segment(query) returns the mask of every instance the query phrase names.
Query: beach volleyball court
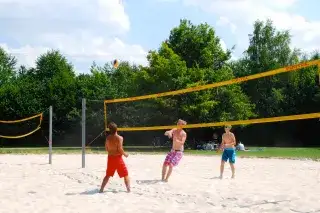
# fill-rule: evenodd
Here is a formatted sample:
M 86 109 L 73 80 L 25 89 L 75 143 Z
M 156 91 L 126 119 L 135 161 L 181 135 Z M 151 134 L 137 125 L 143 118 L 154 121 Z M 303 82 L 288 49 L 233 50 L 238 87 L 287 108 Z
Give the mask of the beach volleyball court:
M 86 168 L 81 169 L 81 155 L 53 155 L 53 165 L 46 164 L 48 155 L 0 155 L 0 213 L 24 212 L 45 213 L 57 212 L 69 213 L 92 212 L 117 212 L 121 213 L 130 212 L 162 213 L 167 212 L 183 213 L 225 212 L 320 212 L 320 162 L 310 161 L 270 159 L 253 159 L 245 158 L 237 159 L 236 166 L 236 179 L 230 179 L 231 172 L 228 164 L 225 169 L 225 176 L 223 180 L 218 179 L 220 158 L 216 156 L 210 157 L 186 155 L 174 172 L 168 184 L 159 182 L 164 155 L 130 155 L 126 160 L 131 178 L 132 192 L 126 194 L 123 180 L 115 176 L 108 184 L 103 194 L 98 193 L 101 182 L 105 174 L 106 162 L 106 155 L 87 155 Z

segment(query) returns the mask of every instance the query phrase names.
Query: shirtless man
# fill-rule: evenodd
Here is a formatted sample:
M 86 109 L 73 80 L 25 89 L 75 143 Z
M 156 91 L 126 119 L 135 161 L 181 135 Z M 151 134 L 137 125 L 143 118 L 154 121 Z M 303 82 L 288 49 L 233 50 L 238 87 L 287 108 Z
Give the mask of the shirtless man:
M 106 175 L 103 180 L 100 190 L 100 193 L 102 193 L 105 187 L 108 182 L 110 177 L 114 177 L 113 176 L 116 170 L 120 178 L 124 177 L 124 181 L 127 189 L 127 192 L 130 192 L 130 181 L 128 175 L 128 171 L 124 162 L 122 158 L 122 154 L 123 155 L 128 158 L 128 154 L 124 152 L 123 147 L 123 137 L 117 134 L 117 125 L 113 122 L 108 125 L 108 127 L 110 131 L 110 135 L 107 136 L 105 146 L 106 150 L 108 154 L 108 159 L 107 166 Z
M 220 168 L 220 177 L 222 180 L 223 176 L 225 162 L 229 161 L 232 172 L 232 177 L 230 178 L 234 178 L 235 176 L 235 166 L 234 168 L 236 154 L 235 151 L 236 140 L 234 135 L 231 131 L 230 133 L 231 127 L 231 125 L 227 125 L 229 126 L 225 126 L 225 132 L 222 136 L 222 142 L 220 148 L 220 150 L 224 150 L 223 151 Z
M 183 155 L 184 146 L 187 136 L 186 132 L 182 129 L 184 125 L 187 125 L 186 121 L 179 119 L 177 123 L 177 128 L 175 128 L 171 130 L 165 132 L 165 135 L 173 139 L 173 143 L 171 151 L 168 153 L 163 164 L 162 173 L 162 181 L 168 182 L 168 180 L 172 172 L 173 168 L 174 167 L 178 165 Z M 168 169 L 169 166 L 169 171 Z

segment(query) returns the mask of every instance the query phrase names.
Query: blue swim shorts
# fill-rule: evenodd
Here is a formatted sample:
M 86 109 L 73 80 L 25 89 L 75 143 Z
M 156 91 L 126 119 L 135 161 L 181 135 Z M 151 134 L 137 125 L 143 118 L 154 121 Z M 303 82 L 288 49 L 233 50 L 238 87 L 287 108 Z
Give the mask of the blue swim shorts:
M 222 155 L 222 160 L 226 162 L 229 160 L 229 163 L 235 164 L 236 152 L 234 148 L 225 148 Z

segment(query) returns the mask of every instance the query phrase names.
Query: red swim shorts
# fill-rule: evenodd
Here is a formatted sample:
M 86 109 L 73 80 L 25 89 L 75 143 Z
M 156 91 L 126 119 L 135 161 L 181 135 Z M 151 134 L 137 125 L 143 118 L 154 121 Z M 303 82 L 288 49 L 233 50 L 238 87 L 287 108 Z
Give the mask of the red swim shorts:
M 123 162 L 122 155 L 118 155 L 116 156 L 108 156 L 107 166 L 106 175 L 109 176 L 113 177 L 113 176 L 116 170 L 120 178 L 122 178 L 128 176 L 128 171 L 124 161 Z

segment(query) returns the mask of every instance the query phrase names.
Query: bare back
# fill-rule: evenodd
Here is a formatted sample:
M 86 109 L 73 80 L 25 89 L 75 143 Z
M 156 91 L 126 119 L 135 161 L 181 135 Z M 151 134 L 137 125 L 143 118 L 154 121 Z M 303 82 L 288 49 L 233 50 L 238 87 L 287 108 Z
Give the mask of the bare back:
M 124 154 L 123 145 L 123 137 L 117 134 L 113 135 L 111 135 L 107 136 L 106 143 L 106 150 L 108 153 L 108 155 L 116 156 L 118 155 L 122 155 Z

